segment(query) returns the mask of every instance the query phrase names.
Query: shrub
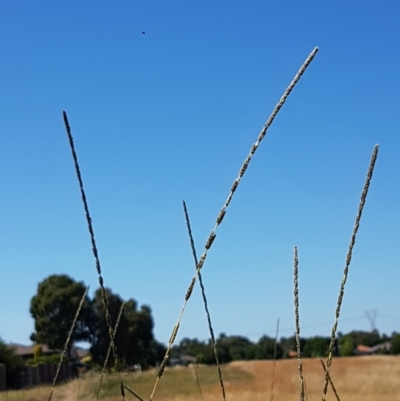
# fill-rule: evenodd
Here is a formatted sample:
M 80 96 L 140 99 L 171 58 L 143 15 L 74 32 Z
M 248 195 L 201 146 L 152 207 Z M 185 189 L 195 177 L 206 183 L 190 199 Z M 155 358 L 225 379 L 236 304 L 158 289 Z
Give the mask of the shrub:
M 15 354 L 14 350 L 0 339 L 0 362 L 6 366 L 6 371 L 7 389 L 16 389 L 19 387 L 20 379 L 21 374 L 24 368 L 24 362 L 22 358 Z
M 400 334 L 394 334 L 391 341 L 391 353 L 396 355 L 399 354 L 400 354 Z

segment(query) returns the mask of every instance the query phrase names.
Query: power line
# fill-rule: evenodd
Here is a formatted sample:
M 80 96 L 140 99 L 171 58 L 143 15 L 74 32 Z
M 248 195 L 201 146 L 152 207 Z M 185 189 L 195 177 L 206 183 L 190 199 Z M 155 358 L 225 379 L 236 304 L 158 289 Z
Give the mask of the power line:
M 305 325 L 301 325 L 301 329 L 305 329 L 309 328 L 327 326 L 332 325 L 332 321 L 325 321 L 327 322 L 312 323 L 314 324 Z M 276 331 L 276 329 L 270 329 L 270 330 L 259 332 L 248 333 L 242 334 L 245 336 L 253 336 L 269 334 L 274 334 Z M 365 319 L 365 315 L 360 315 L 362 316 L 352 317 L 340 319 L 340 322 L 361 320 Z M 279 331 L 282 332 L 293 332 L 293 334 L 295 330 L 294 326 L 290 326 L 292 327 L 280 328 Z

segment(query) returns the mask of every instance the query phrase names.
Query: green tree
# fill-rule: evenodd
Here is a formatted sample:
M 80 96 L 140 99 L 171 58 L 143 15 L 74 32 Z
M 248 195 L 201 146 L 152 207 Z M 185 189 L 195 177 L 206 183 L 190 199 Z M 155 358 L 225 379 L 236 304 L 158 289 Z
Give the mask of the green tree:
M 339 342 L 340 356 L 350 356 L 354 354 L 354 347 L 355 349 L 353 337 L 350 335 L 344 335 L 340 337 Z
M 344 336 L 349 336 L 353 339 L 354 346 L 361 345 L 372 347 L 381 343 L 382 339 L 377 330 L 371 331 L 372 332 L 362 331 L 358 331 L 354 330 Z
M 154 359 L 150 360 L 150 365 L 155 366 L 160 363 L 163 359 L 165 355 L 167 348 L 164 344 L 159 342 L 156 339 L 153 344 L 154 349 L 154 353 L 153 358 Z
M 397 333 L 393 335 L 391 342 L 391 347 L 390 352 L 395 355 L 400 354 L 400 334 L 397 334 Z
M 225 362 L 231 360 L 242 360 L 253 359 L 255 354 L 254 344 L 250 340 L 245 337 L 241 336 L 229 336 L 221 335 L 217 342 L 217 347 L 222 350 L 221 354 L 225 356 L 223 360 Z
M 86 288 L 83 282 L 77 282 L 66 275 L 52 275 L 38 284 L 37 294 L 31 299 L 30 312 L 35 322 L 35 330 L 30 339 L 37 344 L 46 344 L 53 349 L 62 349 L 64 346 L 79 304 Z M 69 346 L 68 353 L 74 341 L 91 341 L 92 337 L 92 328 L 94 321 L 94 317 L 89 298 L 86 296 L 79 315 L 77 321 Z
M 198 363 L 205 364 L 216 364 L 214 350 L 211 340 L 207 342 L 198 340 L 197 338 L 191 339 L 186 337 L 181 340 L 180 343 L 173 346 L 170 354 L 171 358 L 177 358 L 188 355 L 196 358 Z M 222 364 L 226 361 L 221 357 L 221 348 L 217 346 L 218 349 L 219 359 Z
M 282 337 L 280 340 L 280 346 L 282 347 L 283 353 L 283 357 L 286 358 L 288 357 L 290 352 L 293 351 L 297 351 L 296 339 L 295 335 L 290 337 Z M 300 348 L 301 352 L 303 352 L 307 340 L 303 338 L 300 337 Z
M 153 333 L 154 323 L 152 316 L 152 312 L 150 307 L 146 305 L 142 305 L 139 310 L 136 302 L 132 299 L 128 300 L 124 309 L 124 316 L 127 320 L 128 324 L 128 331 L 127 329 L 128 339 L 126 360 L 129 365 L 140 363 L 143 368 L 146 368 L 150 365 L 154 366 L 159 361 L 155 359 L 158 346 L 155 341 Z
M 275 339 L 273 339 L 267 336 L 262 336 L 259 340 L 257 344 L 257 348 L 256 352 L 255 359 L 274 359 L 275 349 Z M 282 358 L 283 354 L 283 350 L 280 344 L 277 344 L 276 353 L 276 358 L 278 359 Z
M 221 333 L 218 339 L 217 340 L 217 347 L 219 355 L 219 359 L 221 363 L 227 363 L 233 360 L 232 359 L 232 358 L 229 351 L 229 343 L 228 338 L 225 333 Z
M 328 350 L 330 341 L 331 340 L 327 337 L 314 336 L 316 337 L 307 338 L 304 345 L 302 349 L 302 357 L 326 357 L 328 354 Z
M 126 303 L 119 324 L 115 340 L 120 364 L 123 366 L 127 365 L 131 365 L 139 363 L 144 368 L 155 364 L 158 360 L 162 346 L 154 340 L 153 331 L 153 321 L 150 307 L 143 306 L 139 309 L 135 300 L 129 299 Z M 94 295 L 93 304 L 93 308 L 96 318 L 93 341 L 91 351 L 94 362 L 103 365 L 105 360 L 110 341 L 109 331 L 105 316 L 105 310 L 101 291 L 99 288 Z M 111 289 L 106 289 L 106 294 L 108 303 L 108 307 L 113 329 L 117 321 L 117 319 L 123 300 L 119 295 L 112 293 Z M 112 352 L 111 352 L 108 364 L 109 369 L 115 364 Z
M 20 382 L 20 376 L 24 368 L 24 363 L 21 357 L 15 354 L 13 348 L 5 344 L 0 338 L 0 363 L 6 365 L 6 383 L 8 389 L 18 389 Z
M 101 289 L 98 289 L 95 294 L 93 300 L 92 305 L 95 316 L 94 336 L 90 350 L 94 362 L 103 365 L 106 357 L 110 342 L 109 330 L 105 316 L 105 310 L 103 302 Z M 108 304 L 108 308 L 113 330 L 116 323 L 119 312 L 123 301 L 119 296 L 112 294 L 111 290 L 106 289 L 106 295 Z M 120 333 L 124 331 L 124 320 L 121 319 L 118 329 L 117 339 L 120 340 Z M 113 355 L 111 351 L 108 366 L 110 369 L 114 364 Z M 121 346 L 120 341 L 118 341 L 118 346 Z

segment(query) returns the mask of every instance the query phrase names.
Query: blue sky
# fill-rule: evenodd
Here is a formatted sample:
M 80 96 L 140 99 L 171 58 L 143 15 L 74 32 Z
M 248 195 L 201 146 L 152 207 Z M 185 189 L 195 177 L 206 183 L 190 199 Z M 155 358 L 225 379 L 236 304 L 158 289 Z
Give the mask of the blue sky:
M 303 336 L 329 335 L 350 237 L 372 150 L 379 143 L 380 151 L 350 268 L 338 331 L 370 330 L 365 310 L 377 310 L 376 327 L 385 334 L 400 330 L 399 293 L 400 185 L 399 93 L 400 85 L 399 25 L 400 7 L 399 2 L 312 1 L 250 2 L 118 1 L 48 1 L 34 2 L 5 0 L 0 3 L 0 184 L 1 188 L 0 207 L 0 336 L 7 341 L 27 343 L 34 326 L 28 307 L 40 281 L 49 275 L 65 273 L 91 286 L 92 295 L 98 284 L 89 238 L 61 113 L 67 111 L 75 141 L 93 221 L 106 286 L 125 297 L 152 306 L 157 340 L 167 342 L 178 315 L 194 269 L 182 208 L 182 199 L 187 202 L 197 249 L 200 253 L 241 165 L 268 116 L 308 54 L 318 45 L 319 53 L 283 107 L 253 159 L 233 199 L 202 271 L 216 333 L 239 334 L 257 340 L 262 334 L 274 335 L 276 320 L 280 317 L 281 337 L 294 333 L 293 298 L 293 246 L 299 247 L 300 315 Z M 208 329 L 198 286 L 184 315 L 178 337 L 208 338 Z

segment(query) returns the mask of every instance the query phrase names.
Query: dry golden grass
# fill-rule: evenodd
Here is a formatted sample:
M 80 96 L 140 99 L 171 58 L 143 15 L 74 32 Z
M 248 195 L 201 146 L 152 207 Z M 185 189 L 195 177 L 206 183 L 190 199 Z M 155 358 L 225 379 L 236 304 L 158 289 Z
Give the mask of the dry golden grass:
M 334 360 L 330 373 L 341 400 L 351 401 L 390 400 L 400 400 L 400 357 L 386 356 L 369 356 L 367 357 L 358 357 L 338 358 Z M 255 400 L 264 398 L 269 389 L 268 382 L 272 374 L 272 361 L 257 361 L 253 362 L 235 362 L 233 366 L 237 364 L 253 374 L 252 385 L 248 388 L 242 388 L 242 394 L 237 390 L 228 395 L 228 401 L 244 400 L 248 396 Z M 274 395 L 274 399 L 279 401 L 298 400 L 298 385 L 297 360 L 281 360 L 276 363 Z M 310 401 L 321 399 L 324 379 L 324 374 L 319 360 L 315 358 L 302 359 L 303 365 L 303 371 L 307 387 L 307 396 Z M 329 387 L 327 400 L 336 400 Z
M 400 401 L 400 357 L 386 356 L 336 358 L 332 366 L 331 373 L 332 379 L 342 400 L 349 401 L 396 400 Z M 264 401 L 270 397 L 270 383 L 272 375 L 273 361 L 242 361 L 222 366 L 228 401 Z M 194 367 L 166 369 L 156 398 L 161 401 L 202 401 L 196 382 Z M 299 400 L 298 383 L 297 360 L 277 360 L 275 368 L 274 399 L 278 401 Z M 77 380 L 57 387 L 53 397 L 53 401 L 69 401 L 94 400 L 99 378 L 99 375 L 89 374 L 85 379 Z M 321 400 L 324 375 L 319 359 L 314 359 L 303 359 L 304 376 L 306 381 L 308 400 Z M 198 371 L 203 393 L 204 401 L 221 401 L 221 396 L 218 376 L 214 366 L 201 366 Z M 0 393 L 0 401 L 40 401 L 48 398 L 51 387 L 41 386 L 29 390 Z M 146 400 L 150 394 L 156 371 L 144 372 L 140 377 L 130 374 L 123 374 L 123 380 Z M 118 389 L 120 379 L 115 375 L 106 377 L 100 400 L 109 401 L 121 400 Z M 329 387 L 327 396 L 327 400 L 335 400 L 334 395 Z M 126 400 L 135 398 L 127 394 Z

